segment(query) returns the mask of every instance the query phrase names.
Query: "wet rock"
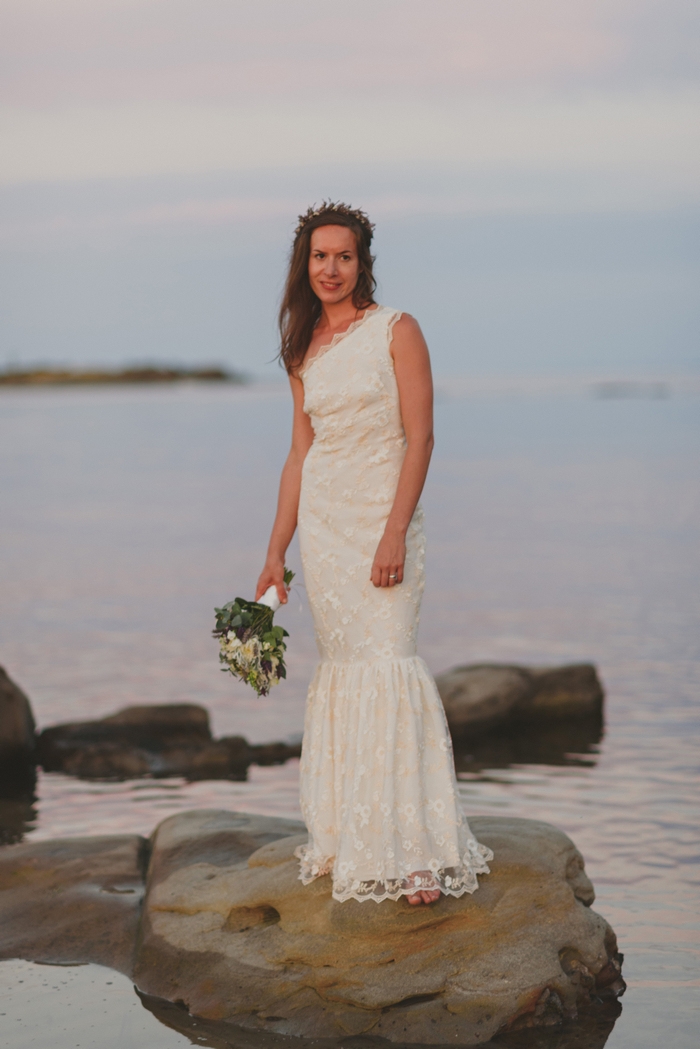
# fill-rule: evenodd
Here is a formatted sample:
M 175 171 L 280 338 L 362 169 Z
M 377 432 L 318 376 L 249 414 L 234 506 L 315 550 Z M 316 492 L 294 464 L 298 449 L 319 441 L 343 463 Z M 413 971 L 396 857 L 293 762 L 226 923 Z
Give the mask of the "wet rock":
M 595 667 L 591 664 L 575 664 L 559 667 L 533 667 L 528 669 L 534 684 L 534 694 L 523 707 L 522 714 L 528 717 L 542 717 L 547 719 L 581 717 L 602 714 L 604 696 L 604 692 Z
M 547 824 L 528 820 L 476 817 L 469 820 L 478 837 L 495 851 L 491 874 L 480 879 L 480 888 L 472 897 L 444 898 L 429 908 L 412 908 L 405 900 L 381 903 L 333 902 L 329 877 L 302 887 L 293 850 L 305 838 L 298 823 L 214 812 L 180 814 L 163 822 L 154 835 L 135 980 L 143 994 L 184 1005 L 189 1014 L 244 1029 L 243 1045 L 274 1036 L 341 1038 L 356 1035 L 402 1043 L 482 1045 L 497 1033 L 570 1021 L 595 998 L 614 998 L 624 990 L 614 933 L 605 920 L 589 908 L 595 895 L 575 846 L 565 835 Z
M 479 1043 L 482 1049 L 603 1049 L 621 1011 L 621 1004 L 614 999 L 596 1003 L 595 1007 L 583 1009 L 575 1021 L 535 1028 L 514 1029 L 497 1035 L 486 1043 Z M 136 989 L 141 1002 L 163 1025 L 186 1036 L 195 1044 L 204 1044 L 220 1049 L 259 1049 L 289 1049 L 289 1039 L 283 1036 L 235 1028 L 235 1043 L 232 1039 L 232 1026 L 224 1021 L 208 1020 L 189 1014 L 182 1003 L 175 1004 L 164 999 L 144 994 Z M 315 1049 L 390 1049 L 391 1043 L 381 1037 L 374 1037 L 370 1034 L 352 1038 L 314 1038 L 312 1042 L 299 1044 L 311 1046 Z M 417 1043 L 402 1043 L 402 1049 L 417 1049 Z
M 38 761 L 46 771 L 58 771 L 88 779 L 123 779 L 149 776 L 160 777 L 181 776 L 190 779 L 244 779 L 250 763 L 277 763 L 299 754 L 299 749 L 281 744 L 271 745 L 277 748 L 273 754 L 268 747 L 251 746 L 243 737 L 235 736 L 212 740 L 207 710 L 193 703 L 130 707 L 99 720 L 63 724 L 47 728 L 39 735 L 37 751 Z
M 136 834 L 46 841 L 6 846 L 0 850 L 0 958 L 18 958 L 47 963 L 73 963 L 92 962 L 108 966 L 127 974 L 132 971 L 143 888 L 143 873 L 147 861 L 148 843 Z
M 14 795 L 18 789 L 21 793 L 33 785 L 35 763 L 35 724 L 29 700 L 22 690 L 15 684 L 2 667 L 0 667 L 0 796 L 5 797 Z
M 302 888 L 292 850 L 305 837 L 302 824 L 293 821 L 212 810 L 180 814 L 161 823 L 149 844 L 137 835 L 74 839 L 9 846 L 0 851 L 0 957 L 55 963 L 96 962 L 134 976 L 146 1005 L 171 1027 L 221 1045 L 283 1047 L 291 1034 L 313 1037 L 320 1049 L 347 1044 L 354 1034 L 365 1044 L 485 1045 L 495 1035 L 494 1045 L 548 1049 L 572 1045 L 601 1048 L 614 1019 L 610 1011 L 624 988 L 614 934 L 602 918 L 589 909 L 594 893 L 572 841 L 548 824 L 516 819 L 471 818 L 476 834 L 497 852 L 491 875 L 483 877 L 477 894 L 457 900 L 444 898 L 430 908 L 414 909 L 405 902 L 336 904 L 331 898 L 328 877 Z M 148 892 L 140 929 L 138 911 L 148 859 Z M 563 1037 L 551 1042 L 545 1032 L 557 1029 Z
M 530 677 L 523 668 L 507 666 L 487 665 L 476 665 L 455 668 L 435 678 L 441 696 L 450 728 L 453 733 L 461 733 L 469 730 L 490 728 L 505 721 L 519 704 L 526 703 L 533 691 L 533 685 Z
M 534 667 L 494 664 L 476 664 L 455 668 L 437 677 L 436 681 L 445 709 L 451 731 L 455 737 L 491 732 L 507 727 L 522 726 L 575 718 L 602 719 L 604 693 L 595 668 L 591 663 L 557 667 Z

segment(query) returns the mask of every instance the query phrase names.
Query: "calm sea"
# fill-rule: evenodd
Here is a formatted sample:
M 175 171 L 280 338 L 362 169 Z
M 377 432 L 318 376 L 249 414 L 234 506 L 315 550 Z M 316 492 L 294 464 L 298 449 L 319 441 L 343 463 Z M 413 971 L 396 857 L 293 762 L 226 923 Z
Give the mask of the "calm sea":
M 428 580 L 422 615 L 421 652 L 435 672 L 460 663 L 489 660 L 530 663 L 596 662 L 608 694 L 604 738 L 574 740 L 484 762 L 461 756 L 460 781 L 466 811 L 547 819 L 570 834 L 582 851 L 597 892 L 596 907 L 614 926 L 625 954 L 623 1011 L 607 1043 L 610 1049 L 690 1049 L 697 1044 L 699 992 L 697 764 L 700 726 L 700 385 L 686 381 L 597 389 L 585 382 L 439 383 L 435 458 L 424 497 L 429 541 Z M 5 391 L 0 394 L 0 661 L 30 696 L 39 725 L 108 714 L 127 704 L 193 701 L 208 706 L 216 734 L 243 733 L 255 742 L 299 737 L 306 686 L 316 657 L 302 579 L 280 619 L 290 632 L 289 680 L 262 701 L 219 671 L 211 630 L 213 607 L 237 595 L 252 596 L 274 510 L 278 475 L 287 450 L 291 411 L 285 387 Z M 3 825 L 29 840 L 64 835 L 150 831 L 161 818 L 186 808 L 217 806 L 298 817 L 296 762 L 277 768 L 252 768 L 248 783 L 160 781 L 88 784 L 54 774 L 41 776 L 36 804 L 0 803 Z M 1 1018 L 13 1049 L 49 1043 L 56 1049 L 166 1049 L 191 1044 L 143 1010 L 124 979 L 98 967 L 65 970 L 0 962 Z M 296 547 L 288 563 L 299 572 Z

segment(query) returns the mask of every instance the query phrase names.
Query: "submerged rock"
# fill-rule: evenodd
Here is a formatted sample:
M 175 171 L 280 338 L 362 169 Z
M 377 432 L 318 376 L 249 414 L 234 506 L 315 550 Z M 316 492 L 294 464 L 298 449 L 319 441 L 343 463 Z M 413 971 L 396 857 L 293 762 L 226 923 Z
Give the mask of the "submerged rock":
M 364 1035 L 401 1043 L 482 1045 L 499 1031 L 558 1023 L 573 1017 L 595 997 L 615 997 L 623 992 L 615 935 L 605 920 L 589 908 L 595 896 L 578 851 L 568 837 L 547 824 L 528 820 L 480 817 L 469 820 L 477 836 L 495 851 L 491 874 L 481 878 L 477 893 L 457 899 L 443 897 L 429 908 L 412 908 L 405 900 L 340 904 L 332 899 L 329 876 L 302 887 L 293 850 L 304 838 L 299 825 L 221 812 L 194 812 L 166 819 L 154 834 L 135 980 L 144 994 L 185 1004 L 190 1014 L 242 1028 L 249 1034 L 330 1038 Z M 257 848 L 263 836 L 273 839 Z
M 37 757 L 45 771 L 58 771 L 88 779 L 123 779 L 147 776 L 161 777 L 182 776 L 192 780 L 205 779 L 244 779 L 251 763 L 268 764 L 281 763 L 299 754 L 301 748 L 283 744 L 251 745 L 241 736 L 232 736 L 214 740 L 211 735 L 208 712 L 194 703 L 127 707 L 115 714 L 98 720 L 61 724 L 44 729 L 38 738 Z
M 22 690 L 15 684 L 2 667 L 0 667 L 0 796 L 5 797 L 14 795 L 17 790 L 23 791 L 33 785 L 35 764 L 35 724 L 29 700 Z
M 436 682 L 444 705 L 452 736 L 475 735 L 510 729 L 520 730 L 524 726 L 571 719 L 602 719 L 604 693 L 595 668 L 592 664 L 577 664 L 559 667 L 530 667 L 502 664 L 475 664 L 455 668 L 437 677 Z

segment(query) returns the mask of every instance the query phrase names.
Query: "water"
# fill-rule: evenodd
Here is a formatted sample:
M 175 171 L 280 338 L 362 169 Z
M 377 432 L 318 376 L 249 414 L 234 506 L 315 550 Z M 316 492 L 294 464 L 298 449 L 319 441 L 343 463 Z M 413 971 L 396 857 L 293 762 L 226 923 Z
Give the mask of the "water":
M 608 1045 L 612 1049 L 694 1048 L 699 996 L 697 783 L 700 604 L 700 403 L 698 385 L 670 381 L 667 389 L 635 388 L 636 396 L 595 398 L 588 383 L 573 383 L 443 384 L 438 391 L 436 455 L 424 497 L 429 535 L 428 580 L 421 625 L 421 652 L 435 672 L 459 663 L 488 660 L 553 663 L 588 660 L 597 663 L 607 691 L 605 736 L 527 747 L 518 755 L 458 755 L 460 786 L 468 812 L 545 818 L 570 833 L 583 853 L 598 895 L 596 906 L 618 932 L 629 988 Z M 128 703 L 194 701 L 208 706 L 216 734 L 243 732 L 254 742 L 293 737 L 301 730 L 306 685 L 316 657 L 303 587 L 299 585 L 281 619 L 291 632 L 288 681 L 262 701 L 219 671 L 210 632 L 212 606 L 254 589 L 273 515 L 278 474 L 286 452 L 291 411 L 284 387 L 241 389 L 184 387 L 152 389 L 5 391 L 0 398 L 1 661 L 30 697 L 40 725 L 109 713 Z M 210 805 L 298 817 L 296 761 L 277 768 L 251 768 L 248 783 L 161 781 L 87 784 L 54 774 L 40 776 L 37 801 L 0 803 L 0 818 L 11 834 L 33 839 L 88 833 L 150 832 L 159 819 L 186 808 Z M 70 1033 L 52 1040 L 56 1048 L 187 1044 L 186 1037 L 162 1026 L 124 991 L 123 977 L 105 986 L 105 1020 L 91 1034 L 76 975 L 59 993 Z M 31 1011 L 36 1038 L 9 1044 L 42 1044 L 40 1012 L 32 1012 L 38 990 L 57 970 L 3 962 L 0 982 L 11 1005 L 0 1008 L 0 1029 Z M 288 563 L 300 568 L 295 548 Z

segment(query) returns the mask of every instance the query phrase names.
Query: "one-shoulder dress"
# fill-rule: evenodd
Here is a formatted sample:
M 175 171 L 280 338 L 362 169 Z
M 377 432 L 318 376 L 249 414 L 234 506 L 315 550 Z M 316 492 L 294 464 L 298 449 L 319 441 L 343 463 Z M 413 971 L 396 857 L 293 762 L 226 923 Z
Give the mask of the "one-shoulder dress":
M 331 872 L 335 900 L 395 900 L 420 888 L 436 888 L 456 897 L 478 889 L 477 874 L 488 873 L 492 851 L 476 841 L 460 808 L 451 743 L 443 707 L 430 671 L 416 652 L 416 638 L 424 579 L 425 544 L 422 509 L 417 507 L 407 533 L 404 578 L 400 585 L 376 589 L 369 578 L 373 559 L 393 503 L 406 446 L 390 344 L 398 311 L 382 306 L 371 309 L 303 368 L 304 402 L 315 436 L 303 466 L 298 522 L 301 557 L 320 659 L 308 692 L 300 774 L 301 809 L 309 832 L 308 844 L 297 849 L 304 884 Z

